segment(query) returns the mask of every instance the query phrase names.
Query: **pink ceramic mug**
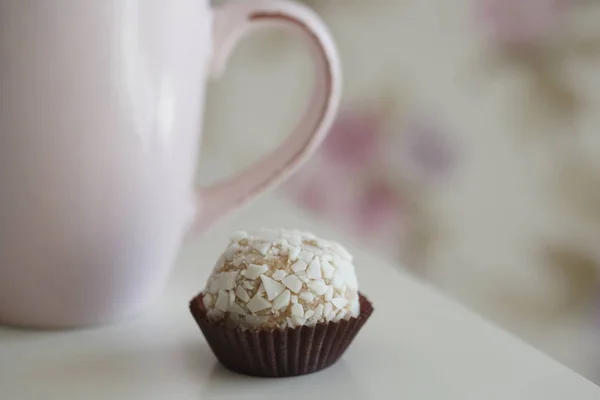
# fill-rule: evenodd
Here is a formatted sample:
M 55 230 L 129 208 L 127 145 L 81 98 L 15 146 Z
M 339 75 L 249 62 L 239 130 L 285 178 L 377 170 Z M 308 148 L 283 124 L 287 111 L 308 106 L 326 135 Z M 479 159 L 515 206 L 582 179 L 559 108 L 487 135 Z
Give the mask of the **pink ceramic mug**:
M 283 180 L 312 153 L 324 137 L 338 106 L 340 91 L 340 64 L 330 35 L 318 17 L 304 6 L 281 0 L 245 0 L 212 11 L 205 0 L 0 0 L 0 323 L 34 327 L 69 327 L 109 322 L 137 312 L 159 295 L 182 240 L 193 225 L 201 230 L 226 213 Z M 265 26 L 289 27 L 302 35 L 313 52 L 317 78 L 313 97 L 303 121 L 279 148 L 248 170 L 224 182 L 201 190 L 199 196 L 192 196 L 207 76 L 218 76 L 236 42 L 251 29 Z

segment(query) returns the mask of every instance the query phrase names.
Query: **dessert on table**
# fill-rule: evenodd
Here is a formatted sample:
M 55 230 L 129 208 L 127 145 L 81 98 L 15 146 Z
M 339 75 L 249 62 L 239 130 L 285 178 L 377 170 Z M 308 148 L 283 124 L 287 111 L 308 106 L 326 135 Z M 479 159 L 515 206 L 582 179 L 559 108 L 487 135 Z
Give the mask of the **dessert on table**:
M 233 233 L 227 247 L 215 265 L 204 290 L 191 301 L 190 310 L 215 355 L 224 366 L 234 371 L 250 375 L 280 377 L 308 374 L 330 366 L 340 358 L 373 311 L 372 304 L 359 292 L 357 278 L 351 254 L 339 243 L 322 239 L 308 232 L 279 229 L 261 229 L 254 231 Z

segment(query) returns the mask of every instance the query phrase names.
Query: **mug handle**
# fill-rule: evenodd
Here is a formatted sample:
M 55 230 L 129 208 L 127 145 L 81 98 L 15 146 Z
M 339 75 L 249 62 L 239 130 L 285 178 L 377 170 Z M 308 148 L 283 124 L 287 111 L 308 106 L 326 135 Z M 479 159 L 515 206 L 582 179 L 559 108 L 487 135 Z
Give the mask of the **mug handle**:
M 310 47 L 316 68 L 316 81 L 310 104 L 300 123 L 286 140 L 278 148 L 243 172 L 214 185 L 200 190 L 197 219 L 193 231 L 206 229 L 221 216 L 237 208 L 286 179 L 298 167 L 309 158 L 324 138 L 333 121 L 339 105 L 341 94 L 341 71 L 339 57 L 331 35 L 319 17 L 309 8 L 300 4 L 283 0 L 252 0 L 248 1 L 229 3 L 214 10 L 213 31 L 213 56 L 210 68 L 211 78 L 219 78 L 233 49 L 239 40 L 253 29 L 265 27 L 277 27 L 290 28 L 301 34 Z

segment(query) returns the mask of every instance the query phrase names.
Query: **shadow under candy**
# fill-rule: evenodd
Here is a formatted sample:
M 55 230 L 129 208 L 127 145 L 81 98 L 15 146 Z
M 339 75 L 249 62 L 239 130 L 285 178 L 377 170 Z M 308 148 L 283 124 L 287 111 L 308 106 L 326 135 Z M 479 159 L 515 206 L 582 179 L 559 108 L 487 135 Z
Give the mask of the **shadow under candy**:
M 328 368 L 311 374 L 286 378 L 262 378 L 246 376 L 230 371 L 215 360 L 215 362 L 209 377 L 203 385 L 200 398 L 205 399 L 227 399 L 238 398 L 263 400 L 270 397 L 300 398 L 337 399 L 368 399 L 369 397 L 364 388 L 358 385 L 358 379 L 354 376 L 346 362 L 342 359 Z

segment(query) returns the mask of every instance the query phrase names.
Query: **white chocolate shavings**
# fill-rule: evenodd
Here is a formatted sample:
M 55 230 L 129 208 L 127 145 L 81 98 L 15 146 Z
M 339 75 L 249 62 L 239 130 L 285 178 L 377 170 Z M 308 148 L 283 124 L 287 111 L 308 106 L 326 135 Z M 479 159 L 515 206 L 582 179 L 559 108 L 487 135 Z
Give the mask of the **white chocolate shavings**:
M 277 281 L 282 281 L 287 275 L 287 273 L 283 270 L 277 270 L 272 274 L 272 278 Z
M 230 243 L 219 259 L 203 292 L 203 302 L 210 319 L 223 321 L 245 329 L 287 329 L 305 325 L 309 326 L 356 317 L 360 312 L 357 280 L 351 254 L 338 243 L 321 239 L 307 232 L 285 230 L 261 229 L 253 232 L 236 232 L 231 235 Z

